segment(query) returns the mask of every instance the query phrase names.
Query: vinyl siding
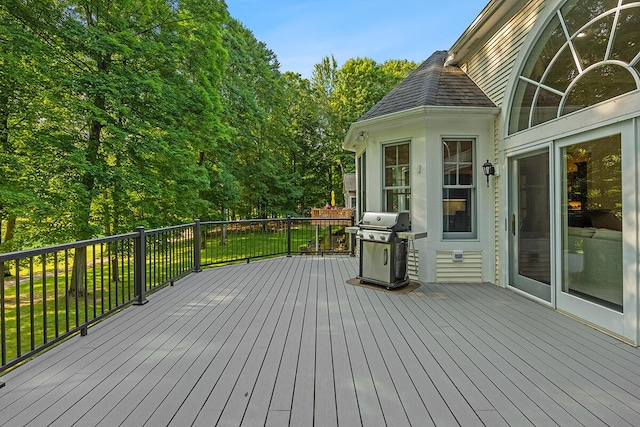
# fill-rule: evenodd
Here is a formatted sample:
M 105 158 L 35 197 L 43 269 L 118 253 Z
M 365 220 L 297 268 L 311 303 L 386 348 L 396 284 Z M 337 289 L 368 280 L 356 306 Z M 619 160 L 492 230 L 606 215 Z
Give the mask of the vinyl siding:
M 407 254 L 407 266 L 408 276 L 410 280 L 419 280 L 419 249 L 408 249 Z
M 512 70 L 527 36 L 536 22 L 548 0 L 533 0 L 525 4 L 523 8 L 498 31 L 473 55 L 465 63 L 460 66 L 497 106 L 502 108 L 506 106 L 505 94 Z M 504 220 L 501 216 L 500 199 L 501 177 L 494 177 L 493 211 L 495 220 L 494 225 L 494 244 L 495 274 L 492 279 L 496 285 L 501 285 L 501 263 L 500 240 Z M 494 163 L 498 162 L 499 156 L 499 142 L 502 138 L 504 122 L 502 114 L 494 121 Z M 498 165 L 505 171 L 504 165 Z M 445 257 L 443 253 L 443 263 Z
M 436 251 L 436 282 L 439 283 L 479 283 L 483 281 L 482 266 L 482 251 L 478 250 L 476 251 L 463 251 L 463 260 L 459 261 L 453 261 L 453 251 Z
M 507 84 L 515 61 L 526 38 L 547 1 L 543 0 L 535 0 L 529 2 L 491 38 L 461 67 L 497 106 L 502 107 Z

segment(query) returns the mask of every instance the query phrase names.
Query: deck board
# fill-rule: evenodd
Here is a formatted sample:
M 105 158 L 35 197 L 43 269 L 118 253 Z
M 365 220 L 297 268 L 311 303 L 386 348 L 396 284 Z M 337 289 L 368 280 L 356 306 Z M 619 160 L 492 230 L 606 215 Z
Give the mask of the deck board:
M 0 391 L 0 425 L 5 426 L 205 426 L 455 426 L 539 426 L 631 426 L 640 425 L 640 351 L 581 323 L 505 289 L 486 284 L 424 284 L 409 293 L 346 284 L 357 275 L 358 258 L 299 256 L 215 268 L 185 277 L 171 286 L 148 296 L 149 304 L 132 307 L 90 328 L 87 337 L 75 337 L 1 377 L 6 384 Z
M 485 311 L 475 311 L 473 302 L 465 303 L 464 323 L 461 329 L 475 335 L 485 346 L 479 350 L 488 355 L 497 346 L 504 346 L 504 364 L 500 365 L 501 370 L 514 382 L 524 395 L 512 394 L 513 398 L 530 399 L 534 402 L 541 402 L 547 411 L 556 408 L 555 401 L 562 406 L 546 419 L 541 413 L 531 411 L 529 415 L 535 425 L 555 419 L 568 424 L 571 420 L 561 416 L 563 411 L 562 407 L 570 407 L 576 393 L 581 394 L 580 401 L 584 403 L 582 408 L 576 407 L 573 416 L 584 417 L 585 413 L 591 412 L 595 417 L 582 421 L 594 425 L 603 420 L 608 425 L 625 425 L 622 417 L 627 413 L 626 408 L 608 394 L 602 392 L 600 387 L 609 388 L 610 392 L 615 392 L 617 387 L 609 387 L 598 380 L 598 374 L 590 369 L 583 370 L 583 365 L 576 364 L 574 359 L 559 354 L 558 347 L 564 347 L 561 342 L 551 338 L 549 342 L 531 337 L 531 330 L 524 323 L 514 322 L 509 325 L 495 324 L 494 320 L 489 319 L 484 328 L 479 325 L 482 320 L 487 321 L 486 316 L 481 316 Z M 565 394 L 557 393 L 547 402 L 543 401 L 546 397 L 539 387 L 546 383 L 545 378 L 552 378 Z M 497 352 L 491 360 L 498 360 Z M 503 334 L 496 338 L 495 334 Z M 525 375 L 518 380 L 520 374 Z

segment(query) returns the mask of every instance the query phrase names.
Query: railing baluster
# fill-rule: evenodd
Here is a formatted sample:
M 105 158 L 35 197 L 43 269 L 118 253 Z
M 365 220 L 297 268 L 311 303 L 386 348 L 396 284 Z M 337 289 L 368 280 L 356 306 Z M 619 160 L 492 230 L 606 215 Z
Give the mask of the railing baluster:
M 112 270 L 112 255 L 111 251 L 112 247 L 112 243 L 107 243 L 107 247 L 108 269 L 107 283 L 108 293 L 108 304 L 109 312 L 112 308 L 112 290 L 111 285 L 114 278 L 114 273 Z
M 101 243 L 100 246 L 100 314 L 104 314 L 105 310 L 104 309 L 105 306 L 104 301 L 105 293 L 104 278 L 105 280 L 104 271 L 104 243 Z
M 5 297 L 5 263 L 0 261 L 0 340 L 1 338 L 0 347 L 0 360 L 3 366 L 7 363 L 7 347 L 6 324 Z
M 84 285 L 83 295 L 84 309 L 84 318 L 83 325 L 87 325 L 85 324 L 88 323 L 89 307 L 88 297 L 89 289 L 88 284 L 89 286 L 89 276 L 88 278 L 89 273 L 88 258 L 86 253 L 87 249 L 86 246 L 82 249 L 85 251 L 84 258 L 84 264 L 85 262 L 84 269 L 83 279 Z M 86 326 L 82 330 L 85 335 L 86 333 Z
M 65 332 L 69 332 L 70 328 L 69 305 L 69 254 L 67 249 L 65 249 L 65 321 L 66 327 Z
M 54 273 L 53 271 L 54 287 L 54 330 L 55 338 L 59 337 L 59 292 L 58 261 L 58 251 L 53 252 Z
M 16 264 L 15 286 L 16 312 L 16 352 L 18 358 L 22 355 L 21 328 L 21 311 L 20 284 L 20 259 L 16 259 Z
M 71 286 L 75 287 L 73 288 L 74 301 L 74 311 L 75 321 L 74 328 L 78 327 L 80 322 L 79 321 L 79 315 L 80 317 L 79 308 L 79 296 L 78 291 L 79 293 L 78 285 L 80 278 L 73 275 L 77 270 L 75 266 L 77 262 L 78 254 L 77 248 L 74 252 L 74 267 L 72 267 L 72 274 Z M 67 297 L 69 298 L 69 294 Z
M 29 305 L 29 315 L 30 323 L 29 327 L 30 331 L 30 350 L 35 349 L 35 315 L 34 298 L 35 294 L 34 289 L 34 272 L 33 257 L 29 257 L 29 294 L 30 298 Z
M 97 317 L 97 306 L 96 291 L 97 287 L 96 278 L 96 247 L 95 243 L 92 247 L 92 264 L 91 268 L 92 272 L 92 290 L 93 294 L 92 297 L 93 313 L 93 317 Z
M 132 253 L 135 254 L 135 248 L 132 249 L 131 245 L 131 241 L 127 240 L 127 264 L 128 268 L 126 293 L 127 299 L 130 300 L 132 296 L 131 294 L 132 284 L 132 280 L 136 281 L 132 278 L 135 273 L 135 265 L 132 272 L 132 262 L 131 257 Z M 125 293 L 123 288 L 123 303 L 125 302 L 124 297 Z
M 47 320 L 48 315 L 47 310 L 47 280 L 46 265 L 47 263 L 46 258 L 46 254 L 43 254 L 41 258 L 42 258 L 42 304 L 43 328 L 43 343 L 47 344 L 48 340 L 48 324 Z

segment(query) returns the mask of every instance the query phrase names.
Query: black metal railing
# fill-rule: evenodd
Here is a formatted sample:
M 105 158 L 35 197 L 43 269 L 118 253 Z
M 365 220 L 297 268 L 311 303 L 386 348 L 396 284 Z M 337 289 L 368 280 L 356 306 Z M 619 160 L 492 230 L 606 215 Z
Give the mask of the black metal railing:
M 146 295 L 174 282 L 189 273 L 200 271 L 203 267 L 250 261 L 254 259 L 296 255 L 353 254 L 353 244 L 344 227 L 355 224 L 353 218 L 349 220 L 298 218 L 287 217 L 276 219 L 200 222 L 147 231 L 141 226 L 131 233 L 30 250 L 0 254 L 0 372 L 7 370 L 62 340 L 77 334 L 84 335 L 92 324 L 130 305 L 140 305 L 147 302 Z
M 228 222 L 200 222 L 200 234 L 201 260 L 202 266 L 215 265 L 268 257 L 313 254 L 332 254 L 351 253 L 352 246 L 349 241 L 349 235 L 345 233 L 345 225 L 353 225 L 353 219 L 348 220 L 296 218 L 289 218 L 251 220 Z

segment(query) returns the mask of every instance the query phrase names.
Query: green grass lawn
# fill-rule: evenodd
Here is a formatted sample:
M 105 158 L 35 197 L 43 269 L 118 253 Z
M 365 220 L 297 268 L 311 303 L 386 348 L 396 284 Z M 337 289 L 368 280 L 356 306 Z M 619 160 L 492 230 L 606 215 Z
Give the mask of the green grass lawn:
M 15 265 L 6 265 L 5 270 L 13 272 L 14 276 L 4 278 L 4 327 L 6 339 L 4 349 L 7 361 L 23 355 L 105 313 L 134 299 L 134 265 L 132 245 L 128 244 L 117 251 L 104 244 L 87 247 L 87 267 L 83 276 L 84 292 L 70 292 L 72 280 L 73 251 L 27 260 L 20 263 L 18 284 L 15 276 Z M 287 252 L 287 237 L 286 230 L 261 226 L 228 231 L 224 240 L 221 230 L 205 230 L 201 253 L 202 265 L 217 265 L 270 256 L 281 256 Z M 147 254 L 146 277 L 147 289 L 151 289 L 193 269 L 193 236 L 172 234 L 147 239 Z M 306 224 L 292 228 L 291 239 L 291 250 L 293 254 L 315 251 L 316 227 Z M 330 227 L 318 227 L 319 251 L 329 251 L 335 249 L 336 238 L 329 235 Z M 333 226 L 330 231 L 338 231 L 343 227 Z M 18 316 L 20 333 L 18 335 Z

